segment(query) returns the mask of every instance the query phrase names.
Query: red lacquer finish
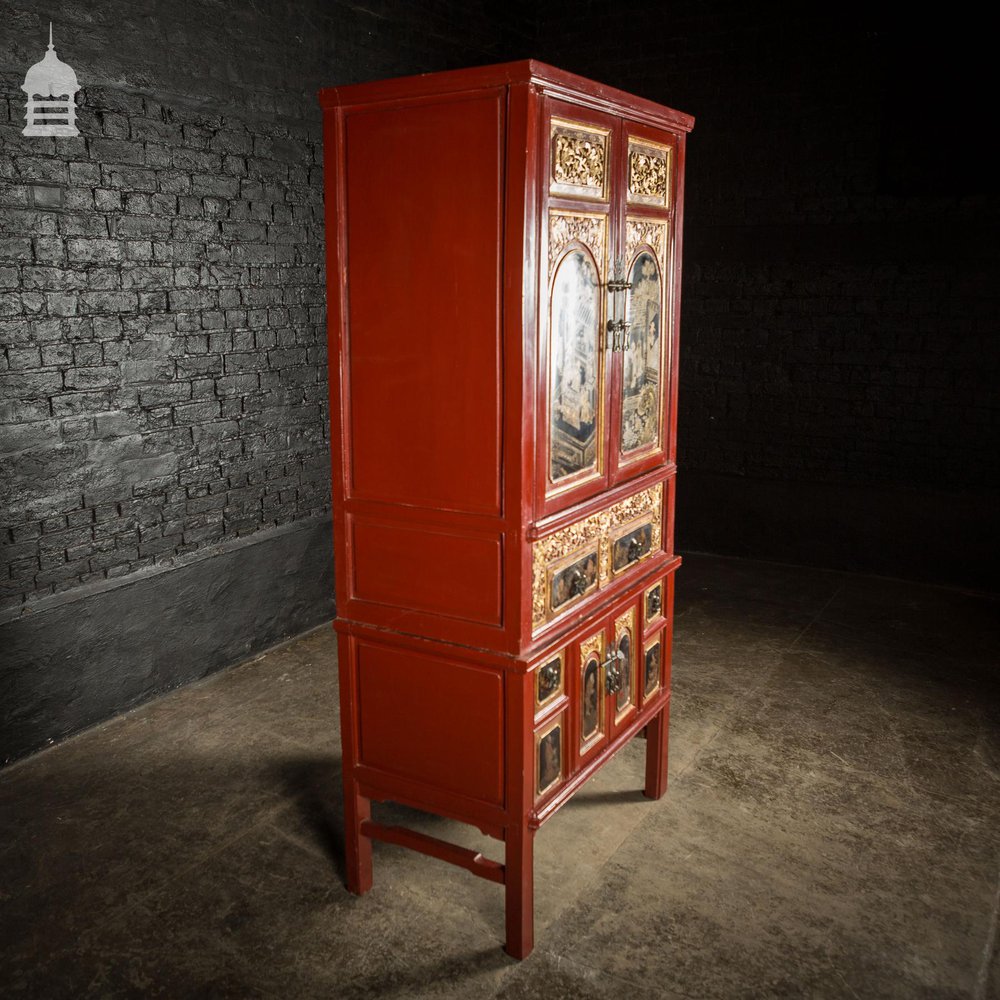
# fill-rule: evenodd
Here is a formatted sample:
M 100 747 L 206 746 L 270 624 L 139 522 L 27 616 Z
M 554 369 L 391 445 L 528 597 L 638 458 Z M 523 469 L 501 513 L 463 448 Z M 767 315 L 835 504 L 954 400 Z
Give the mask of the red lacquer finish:
M 424 852 L 505 886 L 507 952 L 521 959 L 533 946 L 533 839 L 535 831 L 608 757 L 644 728 L 647 734 L 646 795 L 657 799 L 666 789 L 670 638 L 672 625 L 674 471 L 684 140 L 694 121 L 683 114 L 531 60 L 323 90 L 331 430 L 348 889 L 363 894 L 371 885 L 373 838 Z M 503 862 L 372 818 L 372 801 L 392 800 L 468 823 L 504 843 Z M 613 291 L 618 257 L 636 273 L 631 291 Z M 614 336 L 606 324 L 617 317 L 630 324 Z

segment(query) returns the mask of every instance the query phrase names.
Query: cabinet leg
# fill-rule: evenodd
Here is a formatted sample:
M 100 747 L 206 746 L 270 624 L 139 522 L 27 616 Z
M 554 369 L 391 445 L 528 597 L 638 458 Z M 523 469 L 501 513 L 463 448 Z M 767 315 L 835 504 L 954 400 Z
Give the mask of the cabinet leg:
M 648 724 L 647 731 L 646 766 L 644 796 L 655 800 L 661 798 L 667 790 L 669 705 L 669 700 Z
M 533 840 L 534 832 L 525 825 L 508 828 L 506 833 L 505 870 L 506 952 L 517 959 L 524 959 L 533 950 Z
M 361 834 L 361 824 L 371 818 L 371 804 L 369 799 L 360 795 L 356 787 L 351 783 L 345 781 L 345 835 L 346 879 L 348 891 L 360 895 L 371 889 L 373 880 L 372 849 L 371 839 Z

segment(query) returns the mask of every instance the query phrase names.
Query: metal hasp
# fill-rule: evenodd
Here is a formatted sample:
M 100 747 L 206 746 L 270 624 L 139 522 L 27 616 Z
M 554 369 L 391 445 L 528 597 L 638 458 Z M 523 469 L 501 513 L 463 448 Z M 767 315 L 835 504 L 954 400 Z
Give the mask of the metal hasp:
M 624 271 L 624 262 L 622 257 L 617 257 L 615 263 L 615 272 L 606 285 L 609 294 L 607 330 L 611 337 L 611 352 L 623 352 L 627 347 L 627 334 L 630 324 L 626 322 L 628 293 L 632 287 L 632 283 L 626 279 Z
M 605 674 L 605 685 L 607 694 L 614 694 L 621 690 L 623 682 L 623 673 L 619 664 L 624 662 L 626 658 L 624 652 L 619 649 L 612 652 L 603 663 Z

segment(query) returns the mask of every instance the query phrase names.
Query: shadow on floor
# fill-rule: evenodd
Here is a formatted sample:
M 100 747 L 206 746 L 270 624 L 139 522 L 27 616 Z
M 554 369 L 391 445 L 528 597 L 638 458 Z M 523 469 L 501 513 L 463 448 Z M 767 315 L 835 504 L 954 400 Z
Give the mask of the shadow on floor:
M 302 824 L 329 860 L 341 881 L 346 881 L 346 870 L 344 862 L 344 832 L 342 804 L 343 790 L 341 759 L 337 757 L 308 757 L 282 761 L 277 768 L 288 798 L 292 802 Z

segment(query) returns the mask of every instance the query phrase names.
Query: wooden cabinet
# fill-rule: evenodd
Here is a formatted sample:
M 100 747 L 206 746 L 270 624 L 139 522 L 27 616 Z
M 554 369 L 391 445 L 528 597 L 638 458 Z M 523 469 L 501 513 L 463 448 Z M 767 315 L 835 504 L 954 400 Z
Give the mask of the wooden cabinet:
M 535 831 L 611 754 L 644 728 L 647 734 L 646 795 L 657 798 L 665 792 L 674 556 L 672 543 L 684 144 L 691 117 L 536 62 L 523 62 L 323 90 L 333 492 L 348 886 L 361 894 L 372 884 L 371 840 L 381 839 L 423 851 L 505 885 L 508 952 L 522 958 L 532 948 L 532 839 Z M 505 844 L 503 863 L 372 818 L 371 801 L 394 800 L 474 825 Z

